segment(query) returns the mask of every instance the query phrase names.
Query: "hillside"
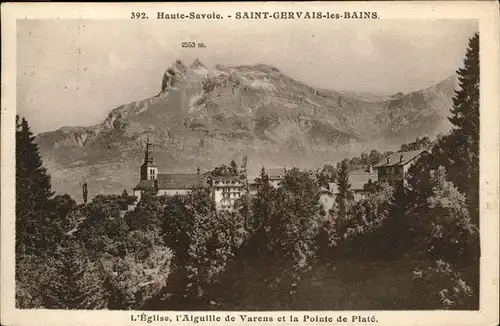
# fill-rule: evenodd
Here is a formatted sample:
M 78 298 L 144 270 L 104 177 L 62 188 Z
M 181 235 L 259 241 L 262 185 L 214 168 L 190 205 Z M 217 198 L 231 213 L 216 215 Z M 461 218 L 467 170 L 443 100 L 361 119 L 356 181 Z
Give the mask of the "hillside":
M 446 117 L 452 104 L 455 76 L 421 91 L 389 97 L 382 97 L 313 88 L 289 77 L 274 67 L 263 65 L 229 67 L 220 65 L 210 70 L 197 60 L 188 66 L 178 61 L 165 71 L 158 94 L 148 99 L 123 105 L 111 111 L 105 120 L 97 125 L 85 127 L 67 127 L 38 135 L 37 140 L 45 163 L 52 176 L 55 191 L 68 193 L 79 200 L 81 196 L 81 183 L 88 182 L 90 196 L 100 193 L 121 192 L 124 188 L 131 189 L 138 181 L 138 168 L 142 161 L 142 147 L 148 136 L 154 144 L 155 161 L 162 172 L 195 172 L 198 164 L 203 171 L 233 159 L 240 160 L 243 155 L 249 155 L 250 171 L 255 171 L 262 165 L 277 165 L 309 167 L 318 167 L 326 161 L 336 161 L 347 155 L 356 155 L 363 150 L 396 146 L 425 135 L 432 136 L 450 129 Z

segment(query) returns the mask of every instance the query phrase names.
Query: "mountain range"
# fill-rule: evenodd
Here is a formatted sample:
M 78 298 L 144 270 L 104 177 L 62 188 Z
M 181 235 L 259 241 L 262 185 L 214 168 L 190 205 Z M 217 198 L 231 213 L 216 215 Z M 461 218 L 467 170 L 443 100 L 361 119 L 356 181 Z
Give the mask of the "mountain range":
M 196 59 L 189 67 L 178 60 L 164 72 L 159 93 L 147 99 L 123 105 L 112 110 L 102 122 L 93 126 L 67 127 L 37 135 L 37 141 L 45 165 L 52 176 L 53 187 L 57 192 L 70 194 L 77 199 L 81 198 L 81 187 L 84 182 L 88 183 L 89 194 L 108 193 L 121 193 L 125 187 L 129 191 L 138 181 L 145 143 L 148 138 L 153 145 L 154 159 L 161 173 L 195 173 L 198 166 L 204 171 L 234 159 L 239 163 L 244 155 L 248 156 L 250 173 L 256 174 L 260 166 L 298 166 L 304 168 L 314 168 L 373 149 L 385 150 L 394 148 L 423 136 L 433 137 L 450 129 L 448 119 L 457 80 L 455 75 L 425 89 L 404 94 L 398 93 L 392 96 L 380 96 L 315 88 L 293 79 L 274 67 L 263 64 L 233 67 L 218 65 L 209 69 Z

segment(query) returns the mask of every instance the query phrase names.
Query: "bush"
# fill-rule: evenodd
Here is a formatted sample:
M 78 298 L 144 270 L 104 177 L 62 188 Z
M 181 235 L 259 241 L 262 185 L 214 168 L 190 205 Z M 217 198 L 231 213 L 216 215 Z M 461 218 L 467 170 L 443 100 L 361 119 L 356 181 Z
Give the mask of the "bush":
M 473 292 L 470 286 L 464 280 L 459 272 L 457 272 L 453 266 L 443 260 L 437 260 L 424 267 L 418 267 L 413 271 L 414 291 L 418 306 L 422 309 L 473 309 L 474 301 Z

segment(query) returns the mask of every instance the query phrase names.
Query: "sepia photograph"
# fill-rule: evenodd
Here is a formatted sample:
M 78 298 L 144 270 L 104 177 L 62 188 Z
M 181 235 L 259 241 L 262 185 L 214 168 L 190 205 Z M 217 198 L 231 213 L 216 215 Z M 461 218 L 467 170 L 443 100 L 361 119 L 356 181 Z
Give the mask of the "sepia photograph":
M 13 106 L 1 108 L 10 112 L 8 122 L 2 121 L 2 175 L 6 166 L 4 134 L 11 133 L 11 187 L 2 182 L 2 196 L 11 189 L 14 199 L 11 222 L 14 305 L 16 310 L 178 311 L 177 315 L 150 315 L 152 322 L 220 322 L 211 312 L 309 312 L 295 320 L 287 315 L 286 323 L 339 322 L 323 312 L 352 311 L 351 323 L 378 323 L 377 317 L 355 311 L 480 311 L 482 303 L 485 231 L 498 238 L 498 222 L 485 221 L 485 204 L 491 209 L 488 219 L 498 219 L 498 171 L 486 186 L 494 200 L 484 200 L 484 141 L 497 145 L 487 150 L 498 157 L 498 131 L 482 125 L 493 108 L 484 109 L 483 56 L 485 43 L 480 19 L 472 17 L 401 19 L 370 8 L 347 10 L 330 7 L 268 7 L 255 2 L 254 7 L 226 7 L 166 6 L 142 10 L 124 9 L 122 19 L 37 17 L 15 19 L 11 83 Z M 275 315 L 237 314 L 238 323 L 280 322 Z M 127 323 L 146 321 L 138 314 L 131 314 Z M 2 222 L 6 215 L 2 197 Z M 202 312 L 199 318 L 187 312 Z M 491 115 L 493 126 L 498 115 Z

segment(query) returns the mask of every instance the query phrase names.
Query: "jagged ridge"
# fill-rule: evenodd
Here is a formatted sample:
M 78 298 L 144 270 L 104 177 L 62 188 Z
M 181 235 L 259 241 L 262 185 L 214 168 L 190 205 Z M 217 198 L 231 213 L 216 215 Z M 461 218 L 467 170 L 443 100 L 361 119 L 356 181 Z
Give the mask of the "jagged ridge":
M 449 128 L 446 117 L 451 107 L 455 76 L 425 90 L 391 97 L 377 97 L 315 88 L 294 80 L 275 68 L 264 64 L 232 67 L 218 65 L 213 69 L 208 69 L 197 59 L 188 67 L 178 60 L 163 75 L 159 93 L 150 98 L 121 106 L 111 111 L 103 123 L 88 127 L 65 127 L 55 131 L 38 135 L 38 141 L 42 155 L 62 191 L 73 193 L 80 187 L 65 180 L 69 174 L 77 179 L 109 187 L 106 191 L 119 191 L 136 183 L 138 165 L 142 156 L 141 145 L 148 136 L 156 145 L 156 160 L 162 170 L 185 172 L 195 170 L 198 164 L 207 169 L 234 158 L 239 159 L 243 155 L 250 155 L 251 168 L 255 169 L 262 164 L 316 166 L 325 161 L 337 160 L 348 151 L 355 153 L 367 148 L 385 147 L 389 144 L 403 143 L 424 135 L 432 136 Z M 105 181 L 100 179 L 112 175 Z

